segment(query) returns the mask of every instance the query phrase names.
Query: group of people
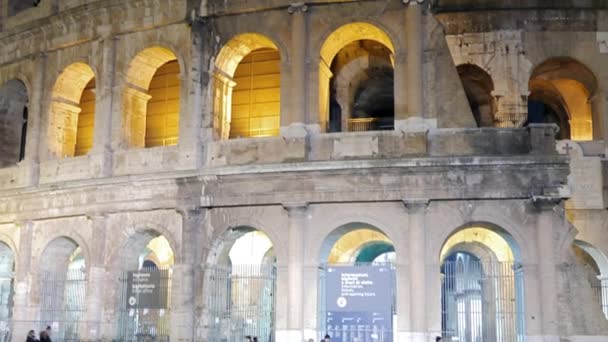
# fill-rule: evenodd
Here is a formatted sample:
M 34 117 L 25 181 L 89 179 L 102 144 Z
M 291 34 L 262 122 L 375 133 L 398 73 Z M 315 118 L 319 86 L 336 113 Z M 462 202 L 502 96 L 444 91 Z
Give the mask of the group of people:
M 51 327 L 47 326 L 45 330 L 42 330 L 39 334 L 39 340 L 36 336 L 36 334 L 34 330 L 30 330 L 27 337 L 26 342 L 52 342 L 51 337 L 50 339 L 51 333 Z

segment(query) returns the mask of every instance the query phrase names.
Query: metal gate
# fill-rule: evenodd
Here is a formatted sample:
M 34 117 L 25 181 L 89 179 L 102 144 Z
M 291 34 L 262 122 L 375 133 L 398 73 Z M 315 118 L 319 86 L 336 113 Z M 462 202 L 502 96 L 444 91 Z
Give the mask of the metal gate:
M 208 341 L 214 342 L 243 341 L 246 336 L 256 336 L 260 342 L 274 342 L 276 274 L 276 267 L 271 264 L 256 264 L 250 265 L 215 266 L 206 269 L 206 306 L 209 313 L 208 330 Z
M 170 297 L 171 299 L 171 281 L 172 271 L 170 268 L 164 269 L 151 268 L 134 271 L 126 271 L 122 273 L 119 279 L 120 287 L 117 306 L 119 314 L 117 336 L 115 341 L 126 342 L 167 342 L 170 340 L 171 308 Z M 157 292 L 161 302 L 159 306 L 150 307 L 147 303 L 136 300 L 130 306 L 129 286 L 132 286 L 129 281 L 129 273 L 151 272 L 157 274 L 158 278 L 153 286 L 157 287 Z
M 457 340 L 463 342 L 481 342 L 485 341 L 508 342 L 523 342 L 524 338 L 523 291 L 523 279 L 520 267 L 510 262 L 481 262 L 471 255 L 459 253 L 459 257 L 454 260 L 444 262 L 441 268 L 442 276 L 442 327 L 444 339 L 448 341 Z
M 40 287 L 41 291 L 41 323 L 51 326 L 53 330 L 53 340 L 61 342 L 75 341 L 79 341 L 79 327 L 84 317 L 86 305 L 86 291 L 87 281 L 85 269 L 68 269 L 67 274 L 61 274 L 46 272 L 42 274 Z
M 11 324 L 13 303 L 14 287 L 14 276 L 13 272 L 0 272 L 0 342 L 7 342 L 11 340 Z

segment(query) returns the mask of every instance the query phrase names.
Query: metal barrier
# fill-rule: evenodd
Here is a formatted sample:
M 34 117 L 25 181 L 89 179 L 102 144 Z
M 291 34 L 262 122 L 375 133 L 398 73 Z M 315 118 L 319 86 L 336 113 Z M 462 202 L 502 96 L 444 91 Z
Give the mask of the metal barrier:
M 120 289 L 118 299 L 118 329 L 115 341 L 126 342 L 168 342 L 171 331 L 171 289 L 172 271 L 170 268 L 166 269 L 161 269 L 152 268 L 123 272 L 120 278 Z M 137 300 L 135 305 L 129 305 L 130 298 L 129 295 L 129 274 L 135 272 L 152 272 L 158 275 L 158 293 L 163 298 L 158 298 L 159 306 L 151 307 Z
M 257 336 L 260 342 L 270 342 L 274 340 L 275 301 L 276 281 L 276 269 L 274 265 L 254 264 L 249 265 L 215 266 L 207 268 L 206 273 L 207 304 L 206 306 L 209 311 L 209 332 L 207 341 L 215 342 L 224 341 L 243 341 L 246 335 Z
M 53 340 L 58 342 L 79 340 L 79 333 L 80 323 L 84 317 L 86 305 L 86 292 L 87 282 L 86 271 L 83 269 L 69 269 L 66 274 L 60 274 L 47 272 L 42 274 L 39 280 L 41 297 L 40 318 L 44 326 L 48 325 L 53 327 L 56 331 Z
M 446 341 L 457 340 L 463 342 L 494 341 L 499 342 L 522 342 L 524 338 L 523 315 L 522 278 L 520 269 L 510 262 L 481 262 L 472 256 L 467 256 L 453 261 L 446 261 L 442 266 L 442 325 L 443 335 Z

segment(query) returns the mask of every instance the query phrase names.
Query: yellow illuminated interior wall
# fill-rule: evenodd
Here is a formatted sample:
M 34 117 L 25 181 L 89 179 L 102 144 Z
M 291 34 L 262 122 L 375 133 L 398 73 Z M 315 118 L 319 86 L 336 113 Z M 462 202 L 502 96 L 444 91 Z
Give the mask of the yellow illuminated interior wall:
M 179 65 L 176 59 L 161 66 L 156 72 L 150 83 L 148 93 L 151 97 L 148 102 L 146 119 L 145 146 L 147 147 L 176 145 L 178 141 L 180 101 L 180 94 Z
M 75 63 L 68 66 L 58 77 L 53 88 L 48 131 L 48 147 L 51 154 L 60 157 L 72 157 L 76 155 L 84 155 L 89 151 L 93 144 L 94 116 L 95 107 L 94 72 L 86 63 Z M 80 127 L 85 130 L 79 133 Z M 84 119 L 79 117 L 84 114 Z
M 578 81 L 570 79 L 557 79 L 551 81 L 556 88 L 558 89 L 566 103 L 570 117 L 570 122 L 571 140 L 585 141 L 593 139 L 592 114 L 591 104 L 589 102 L 589 93 L 583 84 Z
M 153 262 L 160 268 L 164 269 L 174 264 L 174 254 L 172 249 L 168 241 L 165 237 L 161 235 L 153 239 L 148 243 L 147 248 L 150 252 L 145 258 L 145 260 L 149 260 Z
M 233 79 L 236 84 L 232 93 L 232 106 L 231 115 L 230 138 L 274 136 L 279 135 L 280 123 L 280 53 L 276 50 L 263 48 L 251 52 L 244 57 L 236 69 Z
M 442 248 L 440 258 L 441 262 L 451 253 L 454 246 L 464 243 L 478 243 L 484 245 L 494 253 L 498 261 L 505 262 L 510 262 L 514 261 L 513 251 L 506 240 L 496 232 L 482 227 L 470 227 L 462 230 L 451 236 L 446 242 Z
M 359 229 L 352 231 L 345 234 L 335 243 L 330 251 L 328 259 L 328 264 L 350 263 L 355 261 L 358 253 L 363 246 L 371 242 L 385 242 L 392 244 L 389 238 L 385 235 L 375 230 L 369 229 Z
M 87 85 L 83 91 L 80 101 L 80 105 L 81 111 L 78 117 L 75 153 L 76 156 L 84 155 L 89 152 L 93 145 L 94 129 L 95 107 L 95 79 L 93 78 Z

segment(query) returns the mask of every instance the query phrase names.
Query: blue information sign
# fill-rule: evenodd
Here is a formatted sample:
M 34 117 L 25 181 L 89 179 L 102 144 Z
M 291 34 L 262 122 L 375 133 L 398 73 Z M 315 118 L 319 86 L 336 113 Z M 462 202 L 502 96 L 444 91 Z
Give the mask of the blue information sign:
M 333 341 L 392 342 L 393 338 L 392 325 L 393 285 L 393 272 L 390 267 L 382 266 L 331 266 L 327 268 L 326 279 L 326 328 Z

